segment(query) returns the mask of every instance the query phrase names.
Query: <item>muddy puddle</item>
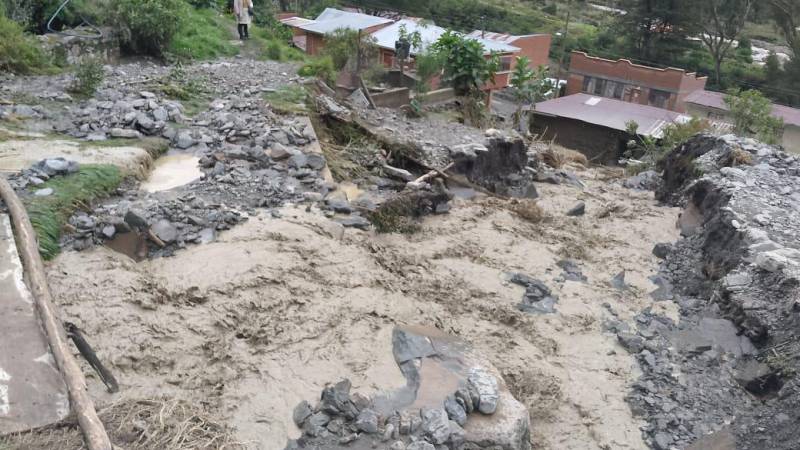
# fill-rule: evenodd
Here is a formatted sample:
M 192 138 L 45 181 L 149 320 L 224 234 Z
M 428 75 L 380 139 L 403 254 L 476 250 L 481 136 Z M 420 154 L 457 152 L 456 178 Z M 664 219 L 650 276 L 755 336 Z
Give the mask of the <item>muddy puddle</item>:
M 168 190 L 188 184 L 198 179 L 203 175 L 198 164 L 200 159 L 193 154 L 177 153 L 172 154 L 168 154 L 160 158 L 155 162 L 153 170 L 149 177 L 141 184 L 140 188 L 145 191 L 150 192 L 158 192 Z

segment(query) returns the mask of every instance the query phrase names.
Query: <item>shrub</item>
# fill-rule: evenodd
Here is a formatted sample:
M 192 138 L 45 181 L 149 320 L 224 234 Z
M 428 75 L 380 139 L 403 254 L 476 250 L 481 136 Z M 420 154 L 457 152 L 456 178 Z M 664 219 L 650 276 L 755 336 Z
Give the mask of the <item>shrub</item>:
M 283 54 L 283 46 L 278 42 L 273 40 L 268 43 L 266 49 L 266 57 L 269 59 L 279 61 L 283 60 L 284 55 Z
M 102 83 L 105 75 L 103 65 L 99 59 L 95 58 L 86 58 L 79 63 L 76 69 L 73 83 L 70 88 L 72 92 L 86 97 L 90 97 L 95 93 L 97 89 Z
M 22 27 L 1 15 L 0 16 L 0 72 L 6 71 L 14 73 L 25 74 L 38 73 L 50 68 L 50 64 L 49 60 L 36 41 L 32 38 L 24 34 Z
M 162 56 L 179 30 L 184 14 L 188 14 L 186 4 L 181 0 L 115 0 L 113 8 L 113 16 L 121 34 L 123 47 L 128 53 L 156 56 Z
M 322 51 L 324 55 L 329 56 L 333 63 L 335 69 L 339 71 L 345 68 L 352 58 L 359 54 L 359 48 L 360 46 L 361 64 L 362 67 L 369 66 L 378 56 L 378 49 L 373 36 L 365 34 L 361 35 L 359 43 L 359 33 L 355 30 L 340 28 L 326 35 L 325 40 L 325 45 Z
M 784 120 L 772 116 L 772 103 L 756 90 L 743 91 L 731 90 L 724 100 L 731 112 L 734 123 L 734 132 L 744 136 L 753 136 L 768 144 L 775 144 L 779 142 L 783 132 Z
M 316 77 L 329 84 L 335 83 L 336 71 L 332 59 L 328 56 L 322 56 L 324 57 L 315 58 L 310 61 L 301 67 L 298 72 L 298 75 L 306 77 Z

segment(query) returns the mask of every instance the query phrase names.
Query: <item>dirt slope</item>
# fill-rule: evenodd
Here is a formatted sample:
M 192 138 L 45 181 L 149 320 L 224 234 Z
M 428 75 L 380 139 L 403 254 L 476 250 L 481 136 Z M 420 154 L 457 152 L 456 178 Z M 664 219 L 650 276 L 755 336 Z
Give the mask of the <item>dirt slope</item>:
M 326 382 L 350 377 L 356 390 L 367 393 L 399 386 L 404 381 L 392 358 L 390 343 L 393 324 L 424 324 L 463 337 L 489 358 L 503 373 L 514 394 L 531 408 L 534 449 L 645 449 L 639 427 L 623 397 L 639 373 L 635 360 L 619 347 L 613 334 L 604 331 L 604 322 L 615 319 L 627 320 L 646 307 L 674 316 L 673 304 L 653 303 L 648 293 L 656 288 L 648 279 L 658 265 L 651 253 L 653 243 L 677 240 L 676 209 L 657 207 L 651 194 L 631 191 L 598 179 L 602 174 L 593 170 L 577 173 L 588 183 L 585 192 L 566 186 L 540 185 L 541 204 L 551 217 L 546 223 L 530 224 L 508 211 L 506 203 L 493 199 L 457 200 L 451 214 L 427 218 L 421 232 L 411 235 L 380 235 L 343 228 L 304 206 L 283 208 L 281 219 L 262 213 L 223 235 L 216 242 L 179 251 L 174 257 L 136 263 L 105 248 L 61 254 L 49 267 L 49 281 L 66 317 L 81 327 L 120 381 L 122 392 L 110 397 L 97 379 L 89 380 L 93 396 L 101 403 L 119 399 L 165 395 L 202 404 L 237 428 L 237 437 L 257 449 L 281 449 L 297 431 L 291 423 L 291 410 L 301 399 L 314 399 Z M 560 299 L 554 315 L 532 315 L 516 310 L 524 289 L 507 281 L 509 272 L 522 272 L 544 281 Z M 567 256 L 576 259 L 589 282 L 563 281 L 557 262 Z M 579 199 L 587 203 L 587 216 L 570 219 L 563 214 Z M 608 285 L 612 277 L 624 269 L 630 289 L 621 292 Z

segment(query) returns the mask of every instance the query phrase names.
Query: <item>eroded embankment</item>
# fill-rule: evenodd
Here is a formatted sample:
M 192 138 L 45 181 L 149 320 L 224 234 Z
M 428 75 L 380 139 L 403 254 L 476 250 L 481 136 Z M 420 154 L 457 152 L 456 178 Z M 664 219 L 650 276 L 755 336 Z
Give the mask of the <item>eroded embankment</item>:
M 664 164 L 664 187 L 659 193 L 660 199 L 685 205 L 679 223 L 684 237 L 667 256 L 661 271 L 675 288 L 673 298 L 682 308 L 678 324 L 653 314 L 637 316 L 637 330 L 618 338 L 639 360 L 645 372 L 630 397 L 634 409 L 648 417 L 647 438 L 656 449 L 685 448 L 694 442 L 694 448 L 799 449 L 800 434 L 795 426 L 800 398 L 800 387 L 797 380 L 800 322 L 798 300 L 800 273 L 800 163 L 796 157 L 746 138 L 698 136 L 673 152 Z

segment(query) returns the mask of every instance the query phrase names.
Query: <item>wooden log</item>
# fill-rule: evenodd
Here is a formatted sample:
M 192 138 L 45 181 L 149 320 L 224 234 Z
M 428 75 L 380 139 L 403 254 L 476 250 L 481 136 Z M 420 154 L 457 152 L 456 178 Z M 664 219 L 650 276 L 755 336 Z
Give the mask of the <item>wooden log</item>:
M 7 206 L 10 214 L 20 256 L 25 269 L 27 282 L 33 295 L 39 316 L 55 361 L 64 379 L 67 388 L 71 406 L 76 415 L 83 434 L 86 445 L 89 450 L 112 450 L 111 442 L 89 396 L 84 376 L 67 343 L 65 332 L 52 298 L 47 282 L 43 263 L 40 255 L 36 235 L 23 205 L 10 185 L 4 178 L 0 177 L 0 196 Z

